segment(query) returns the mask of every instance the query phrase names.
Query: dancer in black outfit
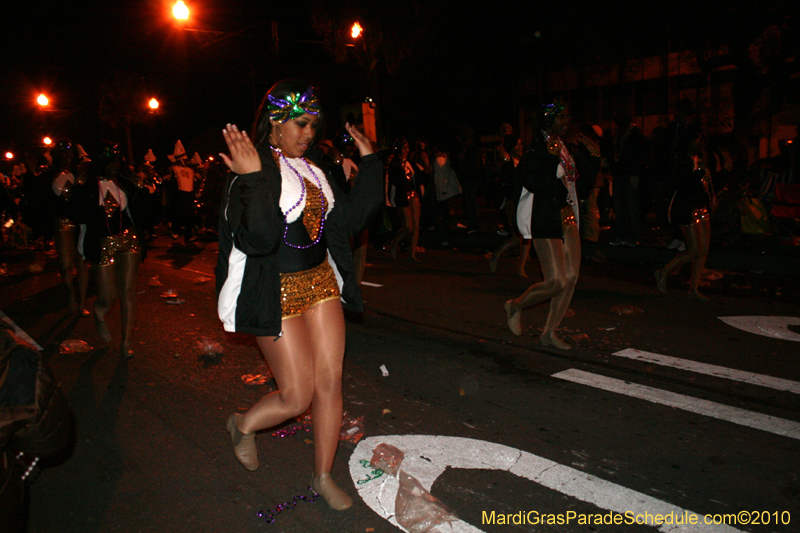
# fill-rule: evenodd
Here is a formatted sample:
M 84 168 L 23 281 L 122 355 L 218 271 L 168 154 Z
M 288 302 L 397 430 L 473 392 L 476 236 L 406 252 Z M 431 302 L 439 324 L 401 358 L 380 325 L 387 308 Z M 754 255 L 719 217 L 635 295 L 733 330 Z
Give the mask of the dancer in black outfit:
M 280 82 L 269 90 L 259 111 L 253 140 L 230 123 L 223 131 L 230 154 L 221 156 L 234 175 L 226 185 L 220 212 L 217 276 L 218 312 L 226 330 L 254 334 L 280 389 L 262 398 L 244 414 L 233 414 L 226 420 L 236 456 L 245 469 L 256 470 L 259 466 L 255 436 L 257 431 L 272 427 L 305 412 L 311 405 L 315 456 L 312 486 L 334 510 L 350 508 L 353 499 L 333 482 L 331 471 L 339 440 L 343 409 L 342 376 L 345 341 L 343 306 L 354 313 L 364 311 L 348 238 L 364 227 L 383 199 L 382 165 L 368 140 L 350 124 L 346 125 L 363 159 L 349 195 L 305 155 L 316 140 L 321 114 L 314 86 L 292 80 Z
M 524 186 L 534 194 L 531 222 L 531 232 L 533 244 L 543 271 L 543 281 L 531 286 L 520 296 L 504 303 L 509 327 L 515 335 L 520 335 L 522 330 L 520 321 L 522 310 L 550 299 L 550 307 L 545 325 L 540 337 L 541 343 L 563 350 L 571 349 L 570 345 L 557 337 L 555 333 L 569 306 L 579 275 L 581 251 L 578 223 L 578 201 L 575 183 L 578 177 L 578 170 L 562 139 L 570 120 L 570 116 L 564 103 L 558 101 L 541 107 L 539 118 L 541 130 L 534 138 L 532 145 L 525 155 L 521 174 Z

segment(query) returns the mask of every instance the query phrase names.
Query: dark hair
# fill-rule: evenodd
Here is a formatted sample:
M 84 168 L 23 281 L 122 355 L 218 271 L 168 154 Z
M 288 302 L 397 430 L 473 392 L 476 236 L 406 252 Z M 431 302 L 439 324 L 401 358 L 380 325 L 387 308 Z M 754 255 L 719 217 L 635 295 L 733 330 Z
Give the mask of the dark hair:
M 410 146 L 409 143 L 405 137 L 399 137 L 393 144 L 393 151 L 396 153 L 400 153 L 401 149 L 402 151 L 403 146 L 408 146 L 410 150 Z
M 535 122 L 540 129 L 548 130 L 553 126 L 555 119 L 562 111 L 568 107 L 566 103 L 559 96 L 550 101 L 546 101 L 540 104 L 537 110 L 537 115 L 535 118 Z
M 349 147 L 355 147 L 355 142 L 352 136 L 348 133 L 346 129 L 342 129 L 337 133 L 332 142 L 334 147 L 341 152 L 345 149 Z
M 125 167 L 125 159 L 122 155 L 118 144 L 112 141 L 103 141 L 99 149 L 92 160 L 92 164 L 95 176 L 103 176 L 111 163 L 115 162 L 119 162 L 121 169 Z
M 502 144 L 503 149 L 505 149 L 508 154 L 511 154 L 518 142 L 520 138 L 518 135 L 512 135 L 507 136 L 503 139 Z
M 70 164 L 74 163 L 77 158 L 74 146 L 68 139 L 64 138 L 59 140 L 58 140 L 50 151 L 53 161 L 52 166 L 57 171 L 68 170 L 72 171 L 72 169 L 66 168 L 68 163 Z
M 252 129 L 251 138 L 256 146 L 269 145 L 269 137 L 272 127 L 268 108 L 269 102 L 269 96 L 281 99 L 285 99 L 288 95 L 297 93 L 303 94 L 314 85 L 303 81 L 292 79 L 286 79 L 278 82 L 268 90 L 259 107 L 254 125 Z M 323 130 L 322 123 L 323 114 L 321 111 L 318 116 L 320 119 L 320 123 L 317 128 L 317 132 L 313 141 L 313 145 L 316 145 L 320 138 Z

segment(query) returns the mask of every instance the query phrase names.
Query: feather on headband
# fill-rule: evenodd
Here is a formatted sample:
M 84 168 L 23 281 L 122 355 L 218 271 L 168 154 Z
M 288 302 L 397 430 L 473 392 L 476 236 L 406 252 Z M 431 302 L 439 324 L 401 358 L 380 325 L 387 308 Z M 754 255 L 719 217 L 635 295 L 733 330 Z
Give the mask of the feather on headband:
M 309 87 L 302 95 L 298 93 L 289 93 L 284 100 L 268 94 L 268 109 L 271 120 L 282 123 L 295 119 L 306 113 L 316 115 L 320 113 L 320 105 L 314 91 L 313 87 Z

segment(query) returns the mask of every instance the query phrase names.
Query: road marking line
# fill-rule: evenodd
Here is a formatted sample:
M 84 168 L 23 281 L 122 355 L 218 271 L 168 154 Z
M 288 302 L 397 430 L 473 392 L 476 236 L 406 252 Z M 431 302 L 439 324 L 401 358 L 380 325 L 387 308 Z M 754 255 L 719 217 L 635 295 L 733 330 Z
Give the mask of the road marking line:
M 714 418 L 800 440 L 800 423 L 793 421 L 725 405 L 710 401 L 624 381 L 574 369 L 569 369 L 552 375 L 553 377 L 641 399 L 655 403 L 672 407 Z
M 800 325 L 800 317 L 764 316 L 732 316 L 730 317 L 717 317 L 722 321 L 727 324 L 736 328 L 758 335 L 785 340 L 800 342 L 800 334 L 794 332 L 788 329 L 788 325 Z
M 613 355 L 693 372 L 726 379 L 775 389 L 800 394 L 800 382 L 793 381 L 775 377 L 732 369 L 724 367 L 682 359 L 660 354 L 634 349 L 627 349 L 614 353 Z
M 702 520 L 703 515 L 680 507 L 522 450 L 491 442 L 460 437 L 433 435 L 388 435 L 364 438 L 357 446 L 349 460 L 350 473 L 359 495 L 367 505 L 381 517 L 398 527 L 394 512 L 399 483 L 397 478 L 389 475 L 371 477 L 372 467 L 365 467 L 362 463 L 369 464 L 374 449 L 380 442 L 392 445 L 405 452 L 401 469 L 418 479 L 422 486 L 429 491 L 439 476 L 449 468 L 491 470 L 506 471 L 558 492 L 595 505 L 602 509 L 621 514 L 632 512 L 634 516 L 648 514 L 698 516 L 698 525 L 664 525 L 654 528 L 664 533 L 721 532 L 735 532 L 740 530 L 724 525 L 703 525 Z M 451 523 L 452 531 L 460 533 L 478 533 L 483 531 L 461 519 Z
M 21 338 L 36 348 L 37 350 L 42 351 L 43 349 L 39 344 L 17 325 L 6 315 L 0 310 L 0 319 L 11 327 L 14 331 L 15 335 Z

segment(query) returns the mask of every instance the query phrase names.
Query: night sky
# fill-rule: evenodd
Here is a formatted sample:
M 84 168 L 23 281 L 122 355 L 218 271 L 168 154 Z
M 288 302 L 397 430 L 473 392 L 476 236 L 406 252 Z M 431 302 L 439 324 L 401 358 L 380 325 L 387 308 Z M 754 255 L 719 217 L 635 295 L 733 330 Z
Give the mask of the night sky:
M 268 87 L 281 78 L 300 77 L 320 86 L 329 136 L 341 127 L 339 106 L 359 102 L 377 87 L 382 132 L 387 138 L 424 136 L 447 149 L 461 126 L 470 126 L 480 135 L 496 134 L 501 122 L 515 123 L 521 102 L 520 81 L 537 69 L 590 61 L 647 49 L 661 54 L 698 27 L 687 12 L 691 3 L 683 1 L 639 3 L 611 0 L 590 8 L 588 2 L 535 3 L 498 1 L 471 9 L 464 4 L 411 1 L 402 3 L 355 0 L 274 2 L 203 0 L 186 2 L 194 14 L 187 27 L 223 33 L 203 33 L 180 30 L 171 16 L 172 1 L 147 0 L 130 2 L 3 2 L 3 79 L 0 90 L 1 149 L 27 149 L 45 133 L 84 142 L 105 138 L 123 142 L 123 130 L 99 118 L 104 98 L 114 113 L 107 96 L 120 86 L 144 95 L 157 97 L 162 104 L 158 114 L 140 113 L 131 128 L 136 158 L 152 147 L 158 156 L 170 151 L 179 137 L 190 151 L 207 155 L 222 149 L 220 130 L 229 121 L 249 129 L 256 107 Z M 350 48 L 334 47 L 331 35 L 346 34 L 351 20 L 359 20 L 370 37 Z M 277 63 L 270 49 L 270 20 L 277 21 L 279 41 Z M 43 113 L 34 103 L 39 91 L 52 97 L 52 109 Z M 738 5 L 743 2 L 713 0 L 716 7 Z M 374 84 L 368 83 L 370 65 L 374 65 Z

